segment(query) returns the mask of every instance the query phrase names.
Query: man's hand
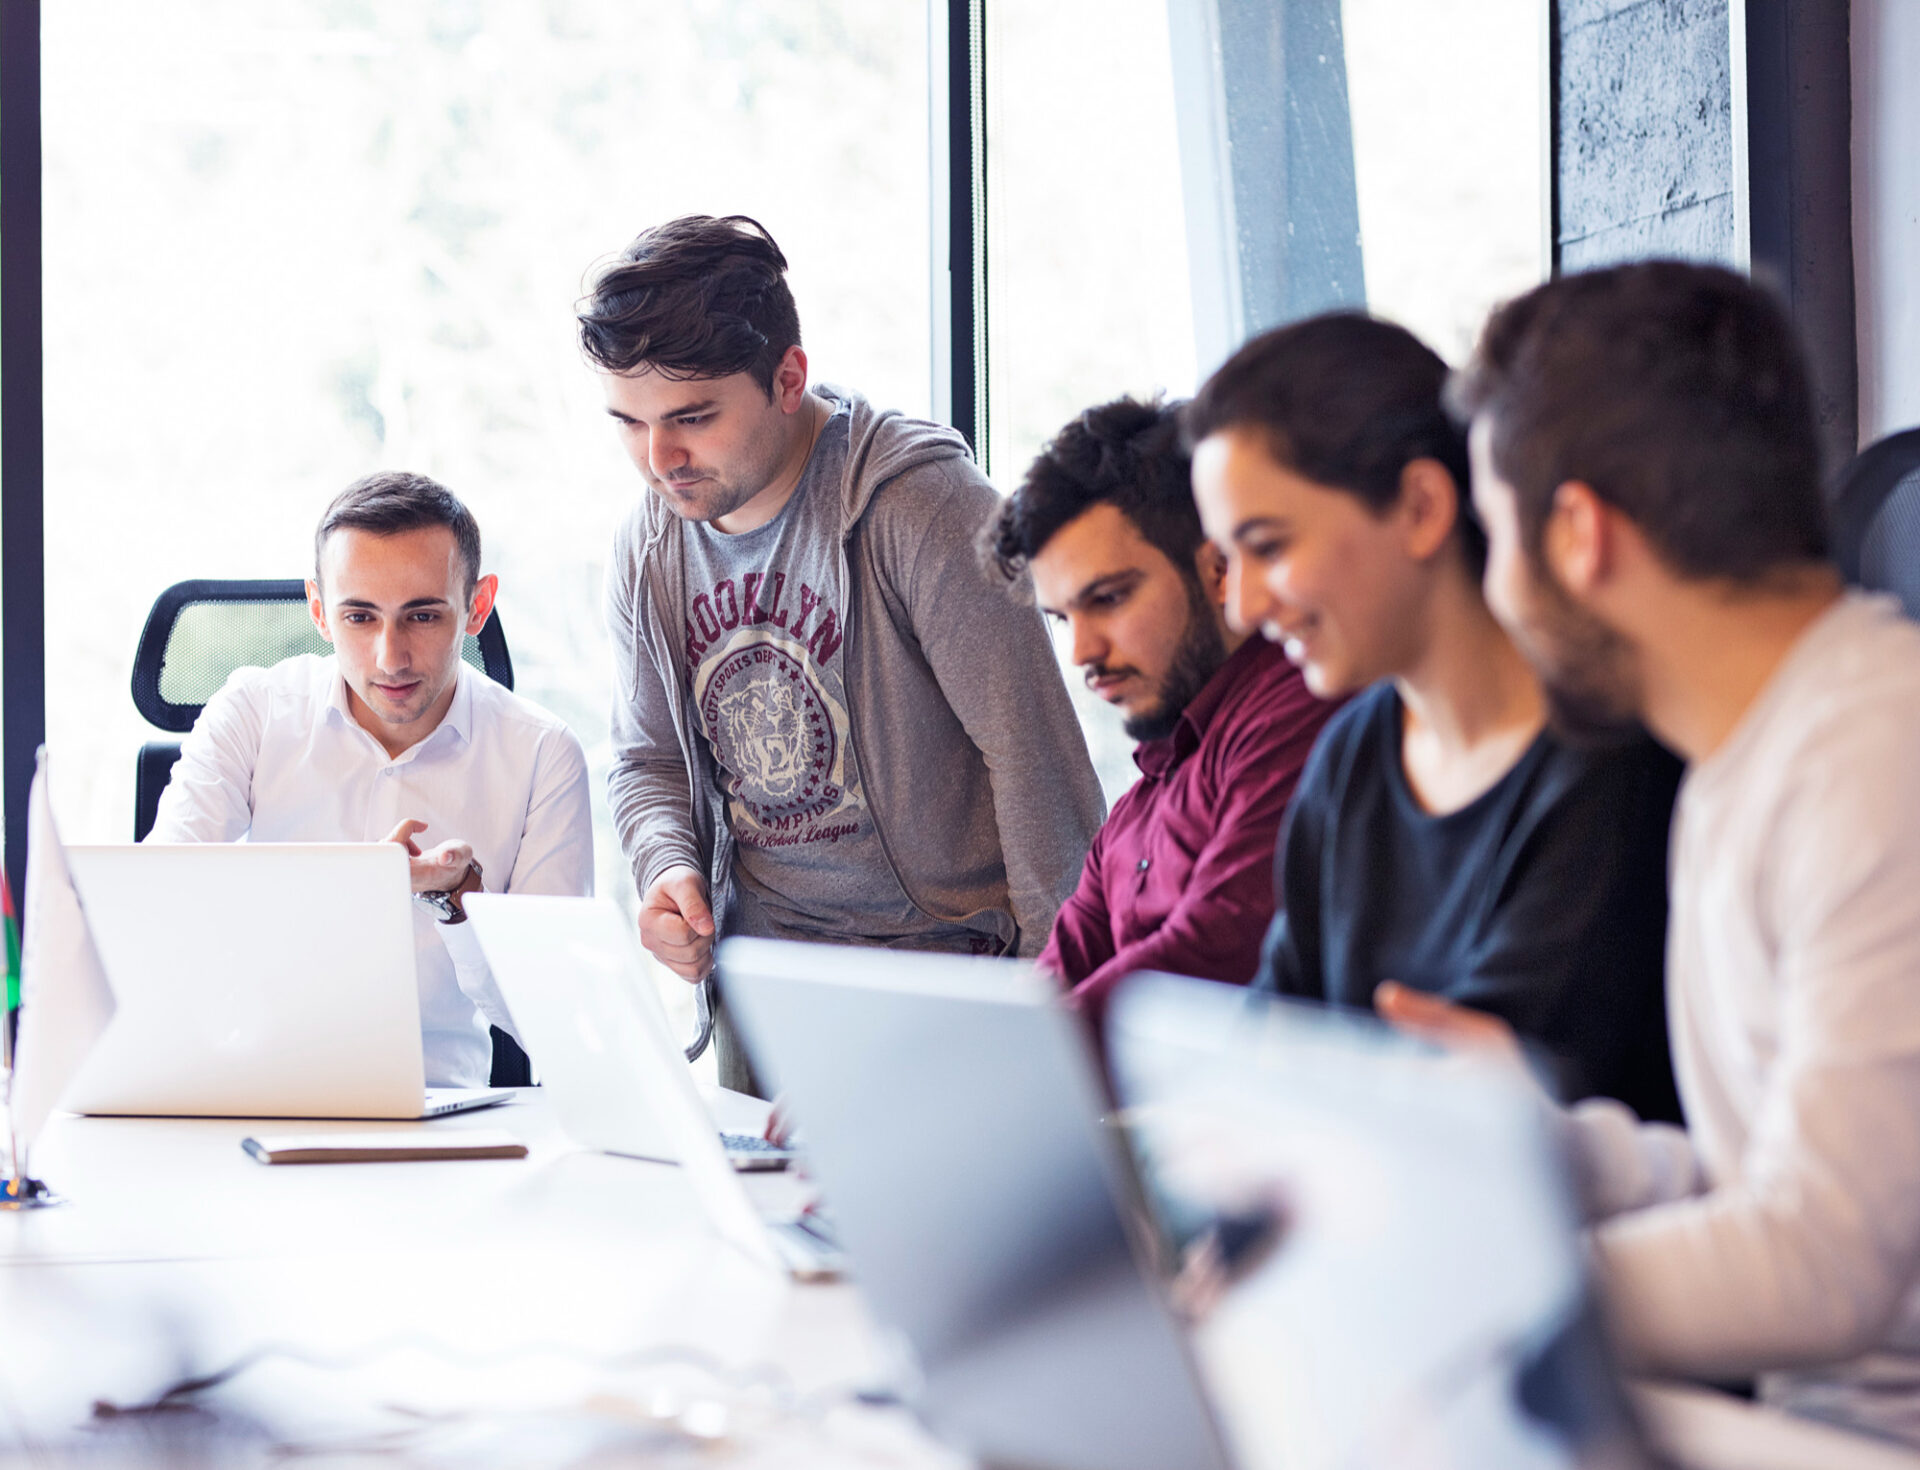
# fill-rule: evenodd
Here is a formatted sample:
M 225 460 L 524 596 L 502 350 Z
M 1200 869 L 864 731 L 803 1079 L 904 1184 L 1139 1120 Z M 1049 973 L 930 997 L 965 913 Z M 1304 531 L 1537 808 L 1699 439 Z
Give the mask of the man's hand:
M 1499 1017 L 1461 1006 L 1394 981 L 1384 981 L 1374 991 L 1374 1005 L 1378 1014 L 1400 1030 L 1458 1051 L 1503 1057 L 1519 1065 L 1524 1060 L 1519 1042 L 1511 1027 Z
M 660 962 L 691 983 L 701 980 L 711 969 L 715 926 L 709 903 L 707 880 L 691 866 L 681 865 L 667 869 L 657 877 L 644 894 L 638 922 L 643 946 Z
M 384 840 L 402 845 L 409 854 L 411 889 L 414 893 L 451 891 L 465 883 L 472 867 L 473 851 L 470 843 L 457 840 L 446 841 L 424 852 L 414 838 L 427 830 L 427 824 L 417 819 L 408 819 L 401 822 Z

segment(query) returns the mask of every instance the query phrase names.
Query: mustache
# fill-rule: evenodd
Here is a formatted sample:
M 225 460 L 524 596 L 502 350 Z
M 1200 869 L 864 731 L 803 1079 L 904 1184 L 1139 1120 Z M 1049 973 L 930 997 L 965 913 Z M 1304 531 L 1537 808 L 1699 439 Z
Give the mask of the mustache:
M 1095 664 L 1087 667 L 1083 676 L 1089 686 L 1100 679 L 1124 675 L 1136 675 L 1139 671 L 1130 666 L 1113 666 L 1102 664 Z

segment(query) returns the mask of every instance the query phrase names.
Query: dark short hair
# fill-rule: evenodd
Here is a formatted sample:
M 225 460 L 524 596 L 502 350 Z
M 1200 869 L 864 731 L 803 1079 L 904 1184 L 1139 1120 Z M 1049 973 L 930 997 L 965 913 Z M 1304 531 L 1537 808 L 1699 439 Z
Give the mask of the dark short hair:
M 481 537 L 476 519 L 461 501 L 442 485 L 427 476 L 403 471 L 387 471 L 364 477 L 346 488 L 329 504 L 316 529 L 314 545 L 316 581 L 320 576 L 320 564 L 326 542 L 335 531 L 353 529 L 384 537 L 430 527 L 445 527 L 453 533 L 466 573 L 466 590 L 470 594 L 479 577 L 482 552 Z
M 1442 402 L 1449 369 L 1439 356 L 1403 327 L 1354 311 L 1323 314 L 1263 333 L 1244 344 L 1207 380 L 1184 412 L 1184 427 L 1189 447 L 1217 432 L 1240 429 L 1258 432 L 1275 462 L 1317 484 L 1354 495 L 1378 513 L 1398 502 L 1403 469 L 1416 459 L 1432 459 L 1448 470 L 1457 488 L 1459 539 L 1469 571 L 1477 578 L 1485 564 L 1486 539 L 1468 499 L 1469 476 L 1465 437 Z
M 1012 581 L 1064 526 L 1098 504 L 1112 504 L 1190 580 L 1197 577 L 1193 558 L 1205 539 L 1190 487 L 1190 459 L 1180 440 L 1177 406 L 1124 397 L 1083 411 L 1045 444 L 1018 488 L 1001 506 L 983 538 L 986 552 L 1005 577 Z
M 1452 386 L 1449 399 L 1462 416 L 1487 420 L 1493 465 L 1514 491 L 1522 538 L 1536 555 L 1558 486 L 1578 480 L 1634 521 L 1666 563 L 1682 576 L 1755 581 L 1785 566 L 1822 559 L 1828 547 L 1816 424 L 1808 375 L 1786 315 L 1769 294 L 1739 274 L 1716 266 L 1661 259 L 1554 279 L 1498 309 L 1485 326 L 1474 356 Z
M 774 373 L 788 350 L 801 342 L 797 311 L 785 277 L 788 262 L 766 229 L 748 216 L 684 216 L 644 231 L 614 260 L 597 270 L 576 309 L 583 349 L 593 364 L 615 373 L 631 373 L 644 367 L 675 379 L 711 379 L 749 372 L 771 399 Z

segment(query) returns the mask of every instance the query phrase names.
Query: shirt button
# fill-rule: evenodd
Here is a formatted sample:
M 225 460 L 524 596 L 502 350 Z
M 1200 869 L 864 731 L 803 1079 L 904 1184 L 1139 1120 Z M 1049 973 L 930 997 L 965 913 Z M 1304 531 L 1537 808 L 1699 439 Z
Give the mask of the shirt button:
M 1144 873 L 1149 869 L 1150 863 L 1150 858 L 1143 857 L 1138 862 L 1137 867 L 1137 871 Z

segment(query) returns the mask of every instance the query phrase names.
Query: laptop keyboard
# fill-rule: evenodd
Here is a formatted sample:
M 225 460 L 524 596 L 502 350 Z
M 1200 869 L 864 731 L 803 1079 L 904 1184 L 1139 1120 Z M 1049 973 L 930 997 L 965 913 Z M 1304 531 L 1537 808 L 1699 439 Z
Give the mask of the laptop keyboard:
M 721 1132 L 720 1137 L 724 1147 L 736 1169 L 747 1171 L 768 1171 L 784 1169 L 797 1155 L 790 1147 L 773 1143 L 758 1135 L 727 1132 Z
M 760 1136 L 740 1133 L 722 1132 L 720 1136 L 724 1145 L 729 1152 L 753 1153 L 785 1153 L 790 1152 L 782 1145 L 776 1144 Z

